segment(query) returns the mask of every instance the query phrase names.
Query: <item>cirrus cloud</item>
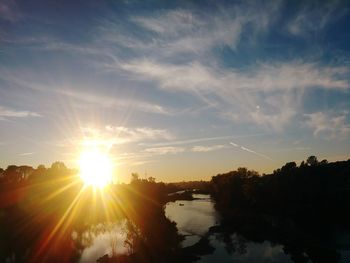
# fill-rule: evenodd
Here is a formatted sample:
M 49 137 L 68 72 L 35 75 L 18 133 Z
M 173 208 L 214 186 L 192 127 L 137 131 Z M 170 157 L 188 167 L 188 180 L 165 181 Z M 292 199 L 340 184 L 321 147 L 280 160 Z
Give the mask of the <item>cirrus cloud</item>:
M 218 150 L 223 149 L 228 147 L 224 145 L 212 145 L 210 146 L 196 146 L 192 147 L 191 151 L 196 152 L 209 152 Z
M 42 117 L 42 115 L 36 112 L 19 110 L 9 108 L 1 106 L 0 107 L 0 120 L 4 120 L 10 118 L 18 118 L 37 117 Z
M 158 155 L 173 154 L 175 154 L 180 153 L 185 151 L 185 148 L 181 147 L 173 147 L 169 146 L 167 147 L 161 147 L 149 148 L 145 149 L 145 152 Z
M 313 130 L 313 135 L 317 137 L 321 137 L 330 139 L 339 138 L 343 139 L 348 137 L 350 133 L 350 126 L 347 122 L 347 114 L 345 113 L 338 114 L 330 112 L 315 112 L 310 114 L 305 114 L 306 120 L 306 125 Z

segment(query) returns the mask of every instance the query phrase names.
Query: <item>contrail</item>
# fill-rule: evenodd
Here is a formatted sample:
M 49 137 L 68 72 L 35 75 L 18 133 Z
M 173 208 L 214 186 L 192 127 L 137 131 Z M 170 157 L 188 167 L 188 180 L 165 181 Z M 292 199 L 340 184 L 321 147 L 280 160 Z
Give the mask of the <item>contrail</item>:
M 266 135 L 266 133 L 257 133 L 259 134 L 243 135 L 239 135 L 235 136 L 233 135 L 227 136 L 211 137 L 192 139 L 186 140 L 174 141 L 158 143 L 141 143 L 138 145 L 149 146 L 168 146 L 177 145 L 190 144 L 199 142 L 210 141 L 218 140 L 231 139 L 239 138 L 254 137 L 264 135 Z
M 231 145 L 235 147 L 240 147 L 240 146 L 232 142 L 230 142 Z
M 257 152 L 243 146 L 241 146 L 235 143 L 231 142 L 230 143 L 231 145 L 235 147 L 240 148 L 240 149 L 251 153 L 261 157 L 269 160 L 274 161 L 273 159 L 268 156 Z

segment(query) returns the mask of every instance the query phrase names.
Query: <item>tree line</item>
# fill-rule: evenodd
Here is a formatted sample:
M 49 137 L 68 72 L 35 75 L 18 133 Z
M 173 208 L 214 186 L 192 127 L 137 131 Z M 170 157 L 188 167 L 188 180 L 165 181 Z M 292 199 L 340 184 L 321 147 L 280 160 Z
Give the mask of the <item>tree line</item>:
M 211 228 L 211 232 L 219 234 L 226 245 L 227 251 L 237 251 L 237 247 L 233 238 L 233 234 L 239 235 L 244 240 L 250 240 L 260 243 L 267 240 L 273 243 L 283 245 L 284 252 L 290 255 L 292 260 L 297 263 L 312 262 L 340 262 L 339 246 L 350 248 L 350 244 L 344 244 L 339 237 L 339 233 L 348 232 L 350 228 L 350 214 L 347 209 L 350 201 L 350 160 L 330 163 L 326 160 L 318 161 L 317 157 L 311 156 L 298 165 L 294 162 L 289 162 L 269 174 L 261 175 L 257 172 L 246 168 L 242 168 L 226 173 L 213 176 L 210 183 L 211 187 L 211 195 L 215 202 L 215 207 L 221 217 L 219 225 Z
M 136 174 L 132 174 L 130 183 L 126 184 L 110 185 L 104 193 L 104 197 L 97 195 L 91 187 L 82 192 L 83 184 L 77 175 L 77 170 L 67 168 L 62 162 L 55 162 L 48 168 L 41 165 L 36 168 L 11 165 L 4 169 L 0 169 L 0 261 L 11 259 L 15 254 L 16 262 L 77 262 L 84 248 L 83 243 L 84 234 L 91 225 L 122 220 L 128 220 L 128 235 L 125 245 L 129 250 L 129 255 L 104 255 L 99 262 L 189 262 L 196 258 L 196 249 L 202 250 L 194 245 L 195 250 L 181 248 L 181 242 L 184 237 L 179 234 L 175 223 L 165 217 L 164 205 L 175 197 L 169 198 L 169 193 L 197 188 L 202 192 L 210 193 L 221 219 L 217 226 L 212 227 L 207 234 L 216 233 L 225 241 L 228 251 L 237 251 L 231 234 L 236 233 L 250 240 L 261 242 L 265 240 L 284 245 L 284 249 L 290 254 L 295 262 L 307 262 L 306 254 L 315 262 L 336 262 L 339 258 L 333 242 L 333 249 L 327 250 L 323 242 L 332 240 L 334 226 L 348 226 L 350 217 L 347 208 L 350 198 L 350 160 L 330 163 L 326 160 L 318 161 L 317 157 L 311 156 L 298 165 L 294 162 L 289 162 L 269 174 L 263 174 L 244 168 L 213 176 L 210 182 L 184 182 L 169 184 L 158 182 L 152 177 L 143 180 Z M 71 235 L 73 231 L 78 234 L 73 243 Z M 109 208 L 106 215 L 105 206 Z
M 212 177 L 211 182 L 211 193 L 216 203 L 217 208 L 223 213 L 233 213 L 236 211 L 251 211 L 291 217 L 298 219 L 300 216 L 304 222 L 306 218 L 315 219 L 317 216 L 318 220 L 329 220 L 333 222 L 346 222 L 349 218 L 346 207 L 350 200 L 350 160 L 330 163 L 326 160 L 318 161 L 316 156 L 310 156 L 306 161 L 302 161 L 299 166 L 294 162 L 289 162 L 274 171 L 270 174 L 264 174 L 260 176 L 258 172 L 244 168 L 239 168 L 235 171 L 230 172 Z
M 101 257 L 101 262 L 119 262 L 124 259 L 128 262 L 148 262 L 163 261 L 167 258 L 175 258 L 180 247 L 180 243 L 183 238 L 177 231 L 176 224 L 168 219 L 165 215 L 164 207 L 169 189 L 164 183 L 157 183 L 154 178 L 140 179 L 137 174 L 132 174 L 130 183 L 114 185 L 109 185 L 102 192 L 91 187 L 85 187 L 79 177 L 76 170 L 67 168 L 62 162 L 55 162 L 48 169 L 41 165 L 36 168 L 11 165 L 0 171 L 0 262 L 12 261 L 19 262 L 77 262 L 86 244 L 93 241 L 86 238 L 86 233 L 91 232 L 91 226 L 116 222 L 127 221 L 127 237 L 124 245 L 128 248 L 129 256 L 113 255 Z M 72 237 L 73 231 L 75 235 L 74 241 Z

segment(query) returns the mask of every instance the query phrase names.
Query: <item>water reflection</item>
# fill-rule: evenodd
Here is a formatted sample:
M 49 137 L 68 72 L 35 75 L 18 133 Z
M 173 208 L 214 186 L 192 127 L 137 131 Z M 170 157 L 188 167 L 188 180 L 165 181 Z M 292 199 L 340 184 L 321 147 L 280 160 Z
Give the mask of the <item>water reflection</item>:
M 179 233 L 185 236 L 185 240 L 182 242 L 182 246 L 185 247 L 192 245 L 199 241 L 200 237 L 204 235 L 208 230 L 209 228 L 217 223 L 217 215 L 214 208 L 214 205 L 209 196 L 210 195 L 194 194 L 193 196 L 197 200 L 189 201 L 177 201 L 168 203 L 165 208 L 165 213 L 167 217 L 171 220 L 176 222 Z
M 267 241 L 260 243 L 249 241 L 236 234 L 230 235 L 228 240 L 224 234 L 208 232 L 210 227 L 218 224 L 219 218 L 212 201 L 208 195 L 193 195 L 198 199 L 191 201 L 177 201 L 166 204 L 165 212 L 168 218 L 176 222 L 180 233 L 185 235 L 186 237 L 182 244 L 183 247 L 195 246 L 208 239 L 210 246 L 215 249 L 208 248 L 208 251 L 203 250 L 198 262 L 274 262 L 279 262 L 286 263 L 293 262 L 289 256 L 285 254 L 282 245 L 272 244 Z
M 256 263 L 259 262 L 268 263 L 279 262 L 283 263 L 296 262 L 311 262 L 310 257 L 301 251 L 303 258 L 296 258 L 293 249 L 293 243 L 288 245 L 275 239 L 269 238 L 269 230 L 260 232 L 255 232 L 256 229 L 251 229 L 245 234 L 246 231 L 225 231 L 218 225 L 220 220 L 209 195 L 194 195 L 195 200 L 191 201 L 178 201 L 168 203 L 165 207 L 165 215 L 171 220 L 176 222 L 179 233 L 186 237 L 181 244 L 183 248 L 179 255 L 184 255 L 187 262 L 248 262 Z M 110 257 L 118 255 L 129 255 L 133 254 L 130 245 L 130 233 L 136 233 L 135 228 L 131 226 L 129 220 L 120 220 L 119 222 L 99 224 L 91 226 L 80 233 L 74 232 L 72 236 L 75 242 L 79 244 L 81 257 L 79 262 L 84 263 L 96 262 L 97 259 L 107 254 Z M 348 262 L 349 254 L 347 251 L 339 251 L 342 256 L 339 262 Z M 152 246 L 158 254 L 158 245 Z M 348 241 L 348 235 L 343 239 Z M 257 233 L 261 233 L 254 238 Z M 136 235 L 141 236 L 140 232 Z
M 267 241 L 265 241 L 262 243 L 257 243 L 251 242 L 236 234 L 231 237 L 233 242 L 233 247 L 228 247 L 223 241 L 221 235 L 215 234 L 210 237 L 210 243 L 216 248 L 213 254 L 206 255 L 201 258 L 199 262 L 244 262 L 257 263 L 263 262 L 270 263 L 275 262 L 286 263 L 293 262 L 287 254 L 286 256 L 283 250 L 283 246 L 279 245 L 274 245 Z
M 108 254 L 110 257 L 114 255 L 128 254 L 127 240 L 128 236 L 128 227 L 127 220 L 122 220 L 122 221 L 111 223 L 103 223 L 91 226 L 86 230 L 79 235 L 77 232 L 73 232 L 72 237 L 75 242 L 79 243 L 82 248 L 80 263 L 95 263 L 97 259 L 104 255 Z

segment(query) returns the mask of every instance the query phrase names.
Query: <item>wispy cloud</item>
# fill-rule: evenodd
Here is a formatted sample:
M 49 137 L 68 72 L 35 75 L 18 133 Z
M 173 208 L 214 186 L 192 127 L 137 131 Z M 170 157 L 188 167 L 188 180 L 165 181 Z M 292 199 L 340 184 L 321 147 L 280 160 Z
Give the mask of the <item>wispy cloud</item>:
M 110 148 L 119 160 L 126 163 L 141 163 L 161 155 L 181 153 L 205 157 L 203 153 L 233 147 L 265 159 L 272 158 L 253 150 L 256 146 L 250 143 L 248 148 L 230 141 L 239 138 L 269 134 L 278 137 L 297 136 L 306 130 L 315 137 L 334 138 L 349 138 L 349 113 L 323 112 L 322 105 L 316 105 L 319 98 L 326 94 L 322 101 L 330 107 L 337 103 L 336 108 L 340 111 L 348 108 L 347 98 L 350 87 L 348 54 L 344 48 L 348 42 L 346 38 L 339 40 L 334 34 L 346 34 L 344 22 L 348 23 L 348 16 L 343 16 L 349 9 L 342 6 L 343 0 L 327 1 L 302 1 L 291 8 L 285 0 L 249 1 L 220 1 L 206 5 L 195 3 L 187 4 L 179 3 L 163 8 L 157 4 L 148 10 L 130 9 L 133 5 L 117 2 L 113 9 L 101 4 L 97 17 L 91 14 L 90 5 L 86 5 L 77 16 L 84 23 L 76 23 L 70 12 L 65 12 L 64 17 L 55 17 L 42 23 L 53 10 L 48 6 L 39 7 L 22 5 L 16 0 L 0 0 L 0 21 L 9 28 L 0 28 L 1 54 L 5 55 L 4 64 L 0 66 L 0 104 L 17 107 L 12 108 L 0 107 L 0 120 L 47 116 L 49 140 L 58 139 L 56 146 L 64 146 L 68 152 L 84 138 L 86 144 L 100 144 Z M 20 137 L 24 129 L 16 129 L 13 136 L 7 129 L 3 138 Z M 279 141 L 273 144 L 267 153 L 276 153 L 285 142 Z M 298 151 L 309 150 L 301 147 L 290 148 L 279 151 Z M 52 128 L 61 121 L 65 124 L 58 129 Z M 118 155 L 127 148 L 132 154 Z M 304 116 L 306 108 L 315 112 Z M 229 133 L 244 133 L 248 135 L 234 136 Z M 333 25 L 338 29 L 329 34 Z M 62 11 L 71 6 L 63 4 Z M 253 131 L 262 133 L 249 135 Z M 339 57 L 332 56 L 339 51 Z M 34 134 L 27 135 L 36 139 Z
M 255 133 L 257 134 L 237 135 L 229 135 L 225 136 L 209 137 L 197 138 L 184 140 L 180 140 L 174 141 L 174 140 L 166 142 L 150 143 L 140 143 L 140 145 L 147 146 L 166 146 L 183 145 L 192 144 L 200 142 L 212 141 L 229 139 L 240 138 L 254 137 L 266 135 L 266 133 Z
M 77 45 L 58 40 L 53 41 L 44 39 L 42 47 L 48 50 L 61 50 L 81 54 L 91 55 L 94 59 L 91 63 L 96 63 L 104 70 L 132 81 L 139 81 L 157 87 L 163 91 L 182 94 L 187 93 L 197 97 L 221 117 L 236 122 L 254 123 L 268 130 L 282 131 L 301 112 L 304 89 L 315 88 L 344 90 L 349 88 L 349 68 L 325 65 L 321 63 L 300 60 L 256 62 L 247 67 L 233 68 L 224 67 L 212 52 L 218 48 L 226 47 L 235 50 L 243 39 L 253 39 L 269 31 L 281 11 L 282 1 L 268 1 L 256 12 L 256 5 L 250 4 L 235 5 L 216 8 L 210 13 L 187 9 L 159 10 L 146 15 L 131 15 L 123 22 L 113 17 L 98 20 L 95 30 L 96 39 L 82 45 Z M 179 112 L 164 105 L 132 98 L 118 98 L 101 92 L 97 94 L 67 87 L 48 88 L 45 82 L 43 88 L 82 102 L 111 108 L 118 107 L 131 108 L 139 111 L 167 115 L 173 115 Z M 338 5 L 322 5 L 321 11 L 312 11 L 321 14 L 328 10 L 337 10 Z M 298 13 L 300 17 L 307 16 L 311 11 L 316 9 L 307 6 Z M 120 53 L 126 50 L 128 55 L 121 57 Z M 299 17 L 296 21 L 304 21 Z M 322 23 L 327 24 L 328 18 Z M 32 86 L 38 88 L 35 82 Z
M 141 56 L 112 62 L 114 69 L 118 71 L 123 70 L 129 73 L 132 79 L 155 83 L 159 89 L 176 93 L 188 93 L 197 97 L 209 106 L 217 110 L 220 116 L 235 122 L 247 122 L 254 123 L 267 129 L 282 131 L 300 111 L 302 107 L 302 101 L 305 89 L 316 88 L 344 90 L 349 88 L 349 67 L 328 66 L 314 61 L 294 60 L 273 62 L 269 61 L 253 64 L 246 68 L 224 68 L 213 56 L 207 55 L 210 59 L 203 59 L 200 53 L 205 52 L 209 53 L 217 47 L 227 46 L 234 50 L 241 41 L 242 33 L 256 36 L 269 30 L 280 10 L 281 2 L 277 1 L 270 1 L 258 12 L 249 4 L 227 10 L 220 9 L 208 14 L 181 9 L 159 12 L 150 16 L 131 16 L 131 21 L 150 32 L 150 38 L 139 39 L 133 36 L 127 38 L 128 45 L 123 45 L 137 53 L 146 53 L 150 56 Z M 106 33 L 113 23 L 108 23 L 103 27 L 104 33 L 110 38 L 112 33 Z M 179 58 L 180 53 L 186 53 L 186 57 Z
M 186 92 L 198 97 L 206 103 L 217 108 L 222 115 L 235 121 L 247 121 L 280 131 L 296 114 L 301 105 L 303 93 L 305 89 L 317 87 L 327 89 L 348 89 L 350 86 L 346 76 L 349 72 L 349 68 L 339 67 L 329 67 L 314 63 L 295 61 L 280 63 L 261 63 L 247 70 L 234 70 L 226 69 L 213 65 L 204 65 L 199 62 L 195 62 L 187 64 L 168 64 L 145 59 L 124 63 L 121 67 L 135 76 L 155 81 L 161 89 L 176 92 Z
M 266 155 L 262 154 L 250 149 L 245 147 L 232 142 L 230 142 L 230 146 L 231 145 L 244 151 L 246 151 L 253 154 L 268 160 L 273 161 L 273 159 Z
M 139 127 L 133 128 L 122 126 L 107 125 L 103 128 L 85 127 L 81 127 L 80 130 L 84 139 L 85 137 L 84 143 L 94 144 L 99 145 L 104 145 L 110 147 L 121 144 L 151 141 L 158 140 L 165 140 L 175 139 L 174 135 L 165 129 L 156 129 L 148 127 Z
M 7 107 L 0 106 L 0 120 L 4 120 L 10 118 L 18 118 L 37 117 L 42 117 L 42 115 L 36 112 L 19 110 L 7 108 Z
M 130 141 L 137 142 L 144 140 L 159 140 L 164 139 L 169 140 L 174 139 L 174 135 L 169 132 L 168 130 L 164 129 L 156 129 L 148 127 L 143 127 L 129 128 L 122 126 L 115 126 L 107 125 L 104 129 L 110 133 L 112 133 L 118 135 L 118 136 L 128 138 Z
M 83 103 L 85 105 L 92 105 L 107 108 L 114 108 L 118 107 L 122 108 L 126 108 L 130 110 L 135 110 L 143 112 L 166 115 L 170 115 L 174 113 L 174 111 L 170 110 L 163 106 L 156 103 L 132 97 L 125 97 L 119 96 L 117 97 L 107 92 L 92 92 L 70 83 L 56 83 L 51 80 L 41 76 L 41 81 L 36 81 L 37 75 L 30 72 L 23 72 L 19 70 L 7 70 L 0 68 L 1 77 L 0 78 L 9 85 L 13 85 L 25 89 L 30 89 L 47 95 L 49 94 L 57 96 L 58 95 L 68 99 L 70 101 Z M 71 103 L 74 105 L 77 103 Z
M 196 146 L 192 147 L 191 151 L 194 152 L 209 152 L 218 150 L 223 149 L 228 147 L 224 145 L 212 145 L 210 146 Z
M 223 13 L 219 14 L 222 16 L 206 16 L 195 14 L 187 10 L 183 10 L 179 9 L 160 14 L 156 17 L 133 17 L 132 20 L 140 26 L 157 34 L 158 36 L 157 41 L 152 43 L 153 45 L 146 45 L 145 48 L 150 48 L 162 47 L 162 55 L 173 55 L 179 53 L 188 53 L 207 52 L 213 47 L 217 45 L 225 45 L 235 47 L 238 43 L 243 25 L 247 23 L 248 17 L 238 16 L 230 16 Z
M 318 87 L 328 89 L 345 89 L 349 88 L 349 83 L 346 77 L 349 72 L 349 68 L 339 67 L 329 67 L 314 63 L 309 63 L 297 60 L 295 61 L 280 63 L 261 63 L 250 69 L 245 71 L 240 71 L 221 68 L 213 65 L 204 65 L 198 62 L 186 64 L 170 64 L 162 63 L 146 59 L 141 59 L 122 64 L 121 67 L 129 72 L 139 74 L 147 79 L 159 82 L 161 88 L 172 90 L 180 90 L 189 92 L 193 91 L 198 92 L 202 91 L 218 93 L 219 96 L 228 95 L 232 96 L 232 93 L 245 90 L 252 91 L 284 91 L 292 89 L 301 89 L 313 87 Z
M 27 152 L 18 154 L 20 156 L 27 156 L 35 154 L 34 152 Z
M 169 10 L 158 10 L 146 16 L 134 15 L 130 16 L 128 20 L 134 26 L 132 32 L 126 28 L 121 26 L 125 21 L 122 22 L 114 17 L 100 21 L 97 37 L 112 46 L 116 46 L 129 49 L 137 53 L 147 54 L 154 57 L 163 58 L 171 58 L 180 54 L 185 54 L 191 57 L 203 53 L 210 53 L 213 48 L 226 46 L 235 49 L 240 42 L 244 29 L 249 27 L 249 37 L 253 39 L 257 35 L 267 30 L 268 26 L 279 6 L 280 1 L 271 1 L 262 7 L 258 12 L 254 12 L 254 6 L 249 4 L 238 7 L 232 6 L 221 7 L 213 9 L 210 13 L 198 10 L 184 9 L 180 8 Z M 143 34 L 137 34 L 140 30 Z
M 349 10 L 346 8 L 342 8 L 342 1 L 334 0 L 336 1 L 318 1 L 320 2 L 305 1 L 301 6 L 301 8 L 287 25 L 287 29 L 291 34 L 299 36 L 310 36 L 314 35 L 318 33 L 330 24 L 335 22 L 345 15 Z
M 56 88 L 55 92 L 74 99 L 93 104 L 97 105 L 101 105 L 101 101 L 103 102 L 102 106 L 110 108 L 117 107 L 128 108 L 144 112 L 160 114 L 168 115 L 173 114 L 169 110 L 162 106 L 142 100 L 131 98 L 117 98 L 113 96 L 110 96 L 99 93 L 97 94 L 91 93 L 84 91 L 57 89 Z
M 16 0 L 2 0 L 0 3 L 0 19 L 4 19 L 11 22 L 14 22 L 20 19 L 21 18 L 21 14 L 19 10 L 18 6 L 15 1 Z
M 171 154 L 175 154 L 180 153 L 185 151 L 185 148 L 181 147 L 174 147 L 168 146 L 170 147 L 161 147 L 151 148 L 145 149 L 145 152 L 154 154 L 159 155 Z
M 260 63 L 248 70 L 242 71 L 226 69 L 213 65 L 204 65 L 199 62 L 195 62 L 187 64 L 170 64 L 162 63 L 146 59 L 141 59 L 122 64 L 121 67 L 126 70 L 154 80 L 159 82 L 161 88 L 173 90 L 196 91 L 213 91 L 218 90 L 219 95 L 230 95 L 238 90 L 272 91 L 281 90 L 300 89 L 312 87 L 317 87 L 333 89 L 345 89 L 349 88 L 349 81 L 345 78 L 350 69 L 343 67 L 329 67 L 314 63 L 310 63 L 296 60 L 295 61 L 280 63 Z
M 350 126 L 347 120 L 347 113 L 342 113 L 338 114 L 331 112 L 315 112 L 310 114 L 305 114 L 306 120 L 306 125 L 312 129 L 314 136 L 332 139 L 336 138 L 341 139 L 347 138 L 350 134 Z
M 140 160 L 142 161 L 138 161 L 127 163 L 128 166 L 139 166 L 151 163 L 157 162 L 157 160 Z

